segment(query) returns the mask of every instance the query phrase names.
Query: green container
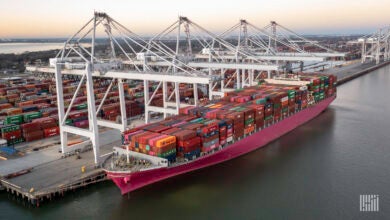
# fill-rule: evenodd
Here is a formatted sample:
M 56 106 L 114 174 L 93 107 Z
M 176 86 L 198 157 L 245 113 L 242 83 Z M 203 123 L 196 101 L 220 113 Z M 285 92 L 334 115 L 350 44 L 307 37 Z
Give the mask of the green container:
M 13 115 L 11 116 L 7 116 L 5 119 L 5 123 L 6 125 L 13 124 L 22 124 L 23 122 L 23 115 Z
M 138 92 L 133 95 L 136 97 L 143 97 L 144 95 L 144 93 L 142 92 Z
M 249 118 L 251 119 L 247 119 L 245 122 L 245 125 L 253 124 L 254 122 L 254 118 Z
M 216 122 L 216 120 L 209 120 L 201 122 L 205 125 L 208 125 L 212 123 Z
M 234 111 L 237 111 L 242 107 L 238 106 L 236 107 L 234 107 L 228 110 Z
M 3 133 L 19 130 L 20 128 L 20 126 L 18 125 L 8 125 L 8 126 L 1 128 L 1 132 Z
M 176 149 L 171 149 L 173 150 L 170 150 L 166 152 L 159 154 L 156 155 L 159 157 L 163 157 L 163 158 L 173 155 L 171 154 L 176 154 Z
M 33 119 L 40 118 L 42 117 L 42 113 L 40 112 L 28 112 L 30 113 L 25 113 L 23 116 L 23 118 L 25 122 L 29 122 L 33 120 Z
M 7 144 L 10 145 L 11 145 L 24 142 L 24 139 L 22 138 L 14 138 L 16 139 L 7 140 Z
M 84 104 L 80 104 L 76 106 L 77 111 L 78 110 L 87 109 L 88 106 L 87 103 L 82 103 Z
M 256 99 L 255 102 L 257 104 L 265 104 L 266 103 L 266 99 L 264 98 L 259 98 L 261 99 Z
M 269 120 L 273 118 L 273 116 L 271 115 L 266 117 L 265 116 L 264 120 Z
M 72 119 L 66 119 L 65 122 L 66 125 L 73 125 L 73 123 Z
M 288 90 L 288 97 L 290 98 L 294 98 L 295 96 L 295 92 L 296 94 L 295 90 Z
M 191 123 L 199 123 L 203 122 L 203 118 L 199 118 L 192 120 Z
M 274 105 L 274 109 L 279 109 L 281 106 L 281 104 L 279 103 L 275 103 Z

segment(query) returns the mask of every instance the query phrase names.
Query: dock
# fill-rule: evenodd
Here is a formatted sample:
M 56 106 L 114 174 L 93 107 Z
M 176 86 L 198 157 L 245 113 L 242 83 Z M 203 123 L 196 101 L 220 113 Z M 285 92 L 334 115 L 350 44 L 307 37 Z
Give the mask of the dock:
M 324 71 L 327 73 L 336 75 L 338 78 L 337 85 L 341 85 L 349 81 L 380 68 L 390 64 L 390 61 L 385 61 L 378 64 L 374 62 L 363 63 L 357 62 L 346 66 L 338 67 L 326 70 Z
M 9 193 L 21 198 L 36 206 L 40 206 L 42 202 L 63 196 L 68 191 L 72 191 L 78 188 L 104 181 L 106 180 L 106 176 L 103 170 L 99 167 L 95 167 L 93 154 L 91 150 L 67 157 L 62 157 L 62 154 L 58 152 L 59 145 L 56 145 L 37 151 L 26 152 L 24 156 L 16 159 L 12 159 L 4 161 L 0 161 L 0 172 L 1 178 L 0 180 L 2 188 Z M 102 155 L 107 155 L 112 152 L 112 146 L 120 146 L 121 142 L 119 132 L 115 130 L 109 130 L 101 133 L 100 140 L 102 144 L 101 151 Z
M 48 145 L 42 148 L 42 142 L 26 143 L 16 146 L 17 149 L 23 152 L 24 156 L 7 160 L 0 160 L 0 189 L 16 196 L 36 206 L 40 206 L 43 203 L 63 196 L 66 192 L 71 191 L 107 180 L 105 173 L 100 167 L 95 167 L 94 160 L 94 154 L 90 151 L 86 151 L 76 155 L 64 157 L 58 151 L 60 148 L 58 136 L 43 141 Z M 340 85 L 369 72 L 390 64 L 389 60 L 376 65 L 374 62 L 362 64 L 357 62 L 346 66 L 325 70 L 325 72 L 334 74 L 338 76 L 338 85 Z M 107 129 L 99 134 L 101 146 L 101 154 L 108 156 L 112 151 L 114 146 L 121 146 L 121 140 L 120 134 L 117 130 L 111 129 Z

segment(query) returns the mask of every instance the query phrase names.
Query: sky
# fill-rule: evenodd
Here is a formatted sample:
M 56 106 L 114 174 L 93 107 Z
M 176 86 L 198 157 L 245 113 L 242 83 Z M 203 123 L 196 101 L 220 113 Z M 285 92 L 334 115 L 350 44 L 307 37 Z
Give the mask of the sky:
M 187 17 L 209 30 L 218 33 L 222 32 L 235 24 L 241 19 L 245 19 L 259 27 L 263 27 L 273 20 L 301 34 L 351 34 L 370 33 L 379 28 L 390 24 L 390 0 L 254 0 L 226 0 L 220 1 L 204 0 L 66 0 L 0 0 L 0 38 L 19 38 L 30 37 L 34 38 L 45 37 L 67 37 L 75 32 L 93 16 L 93 11 L 103 11 L 139 35 L 150 35 L 157 34 L 175 21 L 179 15 Z

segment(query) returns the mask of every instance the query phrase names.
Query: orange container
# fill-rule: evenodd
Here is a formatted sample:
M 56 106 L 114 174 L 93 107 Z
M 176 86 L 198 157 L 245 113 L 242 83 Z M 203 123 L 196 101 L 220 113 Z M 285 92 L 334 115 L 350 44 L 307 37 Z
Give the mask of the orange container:
M 216 104 L 214 105 L 209 107 L 213 109 L 222 107 L 222 104 Z
M 246 134 L 248 134 L 254 131 L 254 126 L 251 126 L 246 128 L 245 127 L 244 132 Z
M 8 108 L 10 109 L 6 109 L 5 111 L 8 116 L 20 114 L 22 113 L 22 109 L 20 108 Z
M 13 107 L 12 104 L 8 103 L 3 103 L 5 104 L 0 104 L 0 110 L 12 108 Z
M 156 141 L 156 147 L 160 148 L 168 145 L 176 143 L 176 137 L 174 136 L 169 136 L 165 138 L 163 138 L 161 139 Z
M 18 107 L 29 106 L 34 104 L 32 100 L 28 101 L 26 101 L 17 103 L 17 105 Z

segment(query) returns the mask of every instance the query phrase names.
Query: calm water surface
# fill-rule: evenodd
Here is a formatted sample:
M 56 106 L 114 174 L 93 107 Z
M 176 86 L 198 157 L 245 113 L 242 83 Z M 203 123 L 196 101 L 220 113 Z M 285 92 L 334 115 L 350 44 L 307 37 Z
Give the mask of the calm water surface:
M 0 219 L 135 219 L 318 219 L 390 219 L 390 65 L 354 80 L 339 87 L 337 100 L 320 116 L 263 148 L 236 159 L 215 166 L 167 180 L 144 188 L 132 193 L 129 199 L 120 195 L 119 189 L 110 182 L 104 183 L 67 195 L 64 199 L 36 208 L 25 206 L 21 203 L 13 200 L 5 193 L 0 193 Z M 380 212 L 368 213 L 359 212 L 359 194 L 380 194 Z
M 28 51 L 29 52 L 42 51 L 58 49 L 62 48 L 64 44 L 62 43 L 0 43 L 0 54 L 9 53 L 13 53 L 18 54 L 23 53 Z

